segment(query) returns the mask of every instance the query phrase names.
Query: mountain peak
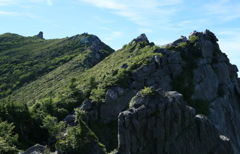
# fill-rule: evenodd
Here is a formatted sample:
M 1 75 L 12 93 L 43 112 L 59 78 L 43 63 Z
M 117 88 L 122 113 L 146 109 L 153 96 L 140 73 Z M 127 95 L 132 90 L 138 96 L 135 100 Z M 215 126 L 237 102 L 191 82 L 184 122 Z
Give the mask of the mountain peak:
M 214 33 L 207 29 L 203 32 L 197 32 L 196 30 L 190 33 L 189 36 L 189 37 L 194 35 L 197 36 L 198 36 L 199 40 L 203 40 L 201 41 L 205 40 L 209 40 L 214 44 L 216 44 L 218 40 Z
M 40 31 L 37 36 L 41 39 L 45 39 L 43 37 L 43 33 L 44 32 Z
M 142 41 L 150 43 L 149 42 L 149 41 L 146 35 L 144 33 L 142 34 L 136 38 L 131 41 L 130 44 L 132 44 L 137 43 Z

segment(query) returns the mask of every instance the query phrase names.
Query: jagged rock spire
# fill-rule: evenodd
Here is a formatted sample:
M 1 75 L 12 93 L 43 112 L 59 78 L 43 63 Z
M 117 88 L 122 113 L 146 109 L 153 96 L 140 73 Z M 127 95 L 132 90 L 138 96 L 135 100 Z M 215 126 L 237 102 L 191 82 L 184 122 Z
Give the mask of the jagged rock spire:
M 40 31 L 37 36 L 42 39 L 45 39 L 43 37 L 43 33 L 44 32 Z

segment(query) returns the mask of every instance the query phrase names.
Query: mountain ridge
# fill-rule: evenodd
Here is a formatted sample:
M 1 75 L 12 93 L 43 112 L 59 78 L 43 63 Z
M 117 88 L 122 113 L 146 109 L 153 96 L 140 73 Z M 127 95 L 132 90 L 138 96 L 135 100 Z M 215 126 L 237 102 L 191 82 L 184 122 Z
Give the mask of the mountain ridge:
M 114 150 L 114 153 L 157 153 L 154 150 L 150 151 L 138 147 L 139 143 L 144 144 L 151 135 L 141 136 L 134 136 L 136 124 L 143 127 L 136 128 L 140 131 L 155 133 L 150 130 L 159 130 L 158 134 L 169 132 L 167 122 L 175 128 L 174 112 L 161 116 L 164 118 L 173 119 L 162 124 L 161 130 L 155 123 L 153 119 L 157 119 L 159 112 L 154 113 L 149 117 L 148 113 L 158 109 L 149 102 L 142 98 L 155 93 L 154 91 L 160 88 L 167 93 L 175 94 L 170 91 L 177 91 L 181 93 L 185 102 L 196 110 L 197 115 L 191 115 L 200 121 L 206 121 L 200 132 L 207 133 L 203 128 L 213 127 L 214 131 L 208 134 L 206 141 L 210 141 L 211 135 L 215 136 L 213 140 L 220 143 L 211 143 L 211 147 L 204 150 L 197 147 L 206 146 L 200 139 L 193 147 L 195 153 L 224 152 L 224 150 L 230 153 L 238 153 L 240 150 L 238 146 L 238 130 L 240 123 L 237 118 L 239 114 L 237 109 L 240 108 L 237 102 L 240 100 L 239 79 L 237 76 L 237 67 L 229 62 L 228 58 L 220 49 L 215 34 L 208 30 L 202 32 L 193 31 L 188 38 L 182 36 L 175 41 L 162 47 L 157 46 L 153 43 L 149 42 L 145 34 L 142 34 L 118 50 L 110 54 L 104 58 L 97 64 L 90 68 L 84 64 L 92 63 L 92 55 L 78 67 L 84 69 L 82 73 L 79 71 L 71 72 L 70 66 L 82 56 L 75 56 L 69 61 L 42 77 L 46 86 L 52 87 L 57 86 L 56 90 L 43 90 L 47 93 L 38 98 L 36 96 L 41 94 L 36 91 L 30 100 L 36 99 L 29 103 L 25 112 L 30 114 L 25 123 L 20 123 L 28 129 L 29 121 L 36 121 L 36 125 L 44 125 L 47 119 L 51 120 L 48 115 L 59 119 L 63 119 L 67 126 L 73 126 L 74 130 L 70 127 L 64 127 L 62 131 L 50 137 L 45 150 L 49 148 L 53 151 L 59 149 L 63 149 L 67 152 L 84 150 L 87 153 L 105 153 Z M 30 95 L 34 84 L 39 81 L 38 86 L 41 87 L 40 79 L 27 84 L 4 100 L 12 101 L 11 100 L 17 101 L 17 98 L 25 97 L 24 94 Z M 155 138 L 157 144 L 150 145 L 162 147 L 165 145 L 163 149 L 158 149 L 158 153 L 169 153 L 168 138 L 165 138 L 163 142 Z M 82 43 L 88 43 L 85 38 L 80 36 L 89 35 L 84 33 L 84 34 L 71 37 L 64 40 L 76 40 Z M 62 67 L 67 71 L 60 78 L 66 77 L 66 82 L 61 86 L 58 86 L 61 82 L 54 76 L 61 73 Z M 77 130 L 81 130 L 81 128 L 88 133 L 84 134 L 74 142 L 70 140 L 76 137 Z M 101 51 L 96 45 L 92 45 L 85 53 L 90 53 L 87 51 Z M 45 130 L 37 126 L 32 130 L 36 129 L 41 135 Z M 9 108 L 0 107 L 6 112 L 13 113 Z M 90 139 L 80 146 L 84 137 Z M 66 116 L 74 107 L 79 109 Z M 57 123 L 53 122 L 54 126 L 61 127 L 61 122 Z M 181 118 L 184 119 L 185 110 L 178 110 L 182 112 Z M 67 144 L 70 141 L 72 145 L 79 143 L 75 148 Z M 38 141 L 46 140 L 48 133 L 44 137 L 37 140 Z M 166 105 L 165 109 L 170 111 L 174 109 Z M 173 146 L 172 151 L 177 151 L 178 146 Z M 64 132 L 68 132 L 68 136 L 60 135 Z M 184 142 L 183 147 L 187 148 L 187 142 Z M 144 121 L 150 126 L 145 128 Z M 96 147 L 91 150 L 89 151 L 88 147 Z M 142 108 L 142 112 L 138 111 L 138 107 Z M 171 144 L 175 145 L 174 141 L 171 139 Z M 48 131 L 54 129 L 49 126 Z M 10 117 L 3 115 L 6 119 Z M 91 40 L 96 40 L 94 36 Z M 68 76 L 68 72 L 73 74 Z M 171 94 L 170 99 L 174 99 Z M 122 118 L 123 114 L 127 118 Z M 192 132 L 197 132 L 193 128 Z M 218 135 L 223 136 L 218 139 Z M 206 115 L 201 117 L 199 114 Z M 210 122 L 211 125 L 205 124 Z M 131 147 L 128 146 L 130 141 Z M 220 146 L 224 145 L 225 149 Z M 126 148 L 122 147 L 126 144 Z

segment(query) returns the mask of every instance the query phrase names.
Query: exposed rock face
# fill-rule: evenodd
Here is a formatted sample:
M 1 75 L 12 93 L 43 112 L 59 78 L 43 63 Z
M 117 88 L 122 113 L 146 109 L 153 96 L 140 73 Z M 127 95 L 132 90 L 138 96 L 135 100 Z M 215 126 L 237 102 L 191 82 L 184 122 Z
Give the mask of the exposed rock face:
M 83 52 L 86 53 L 87 53 L 87 55 L 84 63 L 89 67 L 91 67 L 93 66 L 106 57 L 106 53 L 100 50 L 103 48 L 103 44 L 101 40 L 96 36 L 94 35 L 90 35 L 86 33 L 83 33 L 85 34 L 75 36 L 74 39 L 81 42 L 86 44 L 87 43 L 91 44 L 90 48 Z M 113 49 L 112 53 L 114 51 Z
M 36 145 L 34 146 L 29 148 L 29 149 L 22 153 L 23 154 L 40 154 L 44 152 L 45 147 L 41 145 Z
M 145 34 L 141 34 L 141 35 L 131 41 L 130 44 L 134 44 L 142 41 L 145 42 L 149 42 L 148 39 Z
M 183 101 L 182 95 L 174 91 L 164 92 L 159 90 L 155 92 L 154 97 L 143 97 L 138 93 L 132 102 L 134 107 L 126 111 L 120 113 L 118 117 L 119 129 L 118 141 L 119 140 L 118 154 L 184 154 L 188 153 L 205 154 L 211 153 L 220 154 L 232 154 L 233 150 L 231 145 L 229 139 L 224 136 L 220 136 L 216 127 L 203 115 L 195 115 L 195 109 L 186 105 L 186 102 Z
M 186 37 L 184 36 L 180 36 L 180 38 L 171 43 L 164 45 L 166 47 L 173 46 L 174 45 L 175 46 L 182 42 L 187 42 L 188 41 Z
M 37 36 L 41 39 L 45 39 L 43 37 L 43 32 L 41 30 Z
M 199 99 L 209 103 L 209 109 L 208 120 L 204 117 L 199 117 L 195 118 L 195 121 L 203 121 L 205 127 L 216 128 L 219 132 L 218 136 L 223 135 L 229 138 L 233 147 L 234 153 L 240 153 L 240 134 L 239 130 L 240 126 L 240 93 L 239 82 L 240 80 L 237 75 L 238 68 L 234 65 L 230 64 L 226 54 L 222 53 L 217 42 L 218 40 L 214 34 L 208 30 L 204 32 L 198 32 L 194 31 L 190 36 L 198 36 L 198 39 L 194 45 L 183 37 L 175 41 L 171 44 L 175 46 L 181 42 L 185 42 L 188 44 L 181 52 L 173 50 L 161 49 L 157 49 L 152 52 L 162 53 L 164 57 L 156 56 L 152 57 L 149 64 L 140 67 L 134 70 L 131 76 L 128 77 L 129 87 L 121 95 L 113 88 L 108 90 L 105 103 L 88 102 L 85 107 L 88 115 L 103 122 L 108 122 L 112 120 L 116 120 L 119 113 L 129 109 L 129 102 L 136 93 L 144 87 L 150 87 L 153 89 L 158 89 L 160 88 L 166 91 L 176 90 L 180 90 L 185 100 L 187 98 L 196 104 Z M 211 138 L 216 141 L 227 142 L 224 138 L 215 137 Z M 198 125 L 199 122 L 191 122 L 196 128 L 200 128 Z M 131 43 L 138 42 L 138 39 L 134 39 Z M 197 145 L 201 143 L 197 141 L 193 143 Z M 214 150 L 213 146 L 207 150 Z M 222 148 L 215 148 L 214 152 Z M 182 138 L 176 138 L 179 139 L 185 140 Z M 193 148 L 197 147 L 192 145 Z M 181 127 L 183 130 L 185 127 Z M 190 102 L 185 103 L 190 104 Z M 211 124 L 206 124 L 210 122 Z

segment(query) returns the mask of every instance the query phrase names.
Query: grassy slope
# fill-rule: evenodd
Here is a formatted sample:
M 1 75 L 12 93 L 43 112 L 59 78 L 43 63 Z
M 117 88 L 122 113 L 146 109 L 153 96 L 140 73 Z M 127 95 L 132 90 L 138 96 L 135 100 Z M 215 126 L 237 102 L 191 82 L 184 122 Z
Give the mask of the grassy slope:
M 78 76 L 87 66 L 82 65 L 90 53 L 89 47 L 93 44 L 89 42 L 82 43 L 82 38 L 89 38 L 92 35 L 85 34 L 79 35 L 69 38 L 46 40 L 41 39 L 35 36 L 33 37 L 25 37 L 14 34 L 7 33 L 0 35 L 0 65 L 0 97 L 6 96 L 12 93 L 8 98 L 14 101 L 26 101 L 28 102 L 47 93 L 56 89 L 55 84 L 69 77 L 71 73 L 77 72 Z M 100 49 L 106 56 L 114 51 L 106 45 L 100 42 Z M 23 87 L 22 90 L 18 88 Z
M 55 98 L 63 94 L 68 92 L 68 87 L 71 82 L 71 79 L 74 78 L 76 79 L 76 84 L 78 88 L 85 92 L 97 87 L 98 86 L 102 88 L 106 88 L 106 80 L 110 79 L 113 80 L 117 80 L 118 76 L 112 75 L 120 70 L 124 70 L 120 68 L 123 64 L 127 64 L 128 66 L 127 70 L 130 71 L 147 62 L 147 58 L 157 54 L 150 53 L 155 49 L 158 48 L 157 46 L 148 44 L 146 43 L 141 45 L 146 47 L 141 48 L 139 44 L 131 45 L 127 45 L 121 49 L 107 57 L 99 63 L 92 68 L 88 70 L 81 67 L 75 67 L 79 65 L 75 62 L 81 59 L 81 55 L 77 56 L 68 62 L 62 65 L 35 81 L 23 86 L 23 87 L 13 92 L 13 94 L 8 96 L 5 100 L 7 99 L 12 101 L 23 102 L 27 102 L 31 104 L 38 100 L 45 99 L 43 98 L 48 97 L 51 91 Z M 95 87 L 89 87 L 89 79 L 94 77 Z M 118 84 L 113 82 L 113 85 Z M 110 82 L 109 85 L 107 86 L 111 86 Z

